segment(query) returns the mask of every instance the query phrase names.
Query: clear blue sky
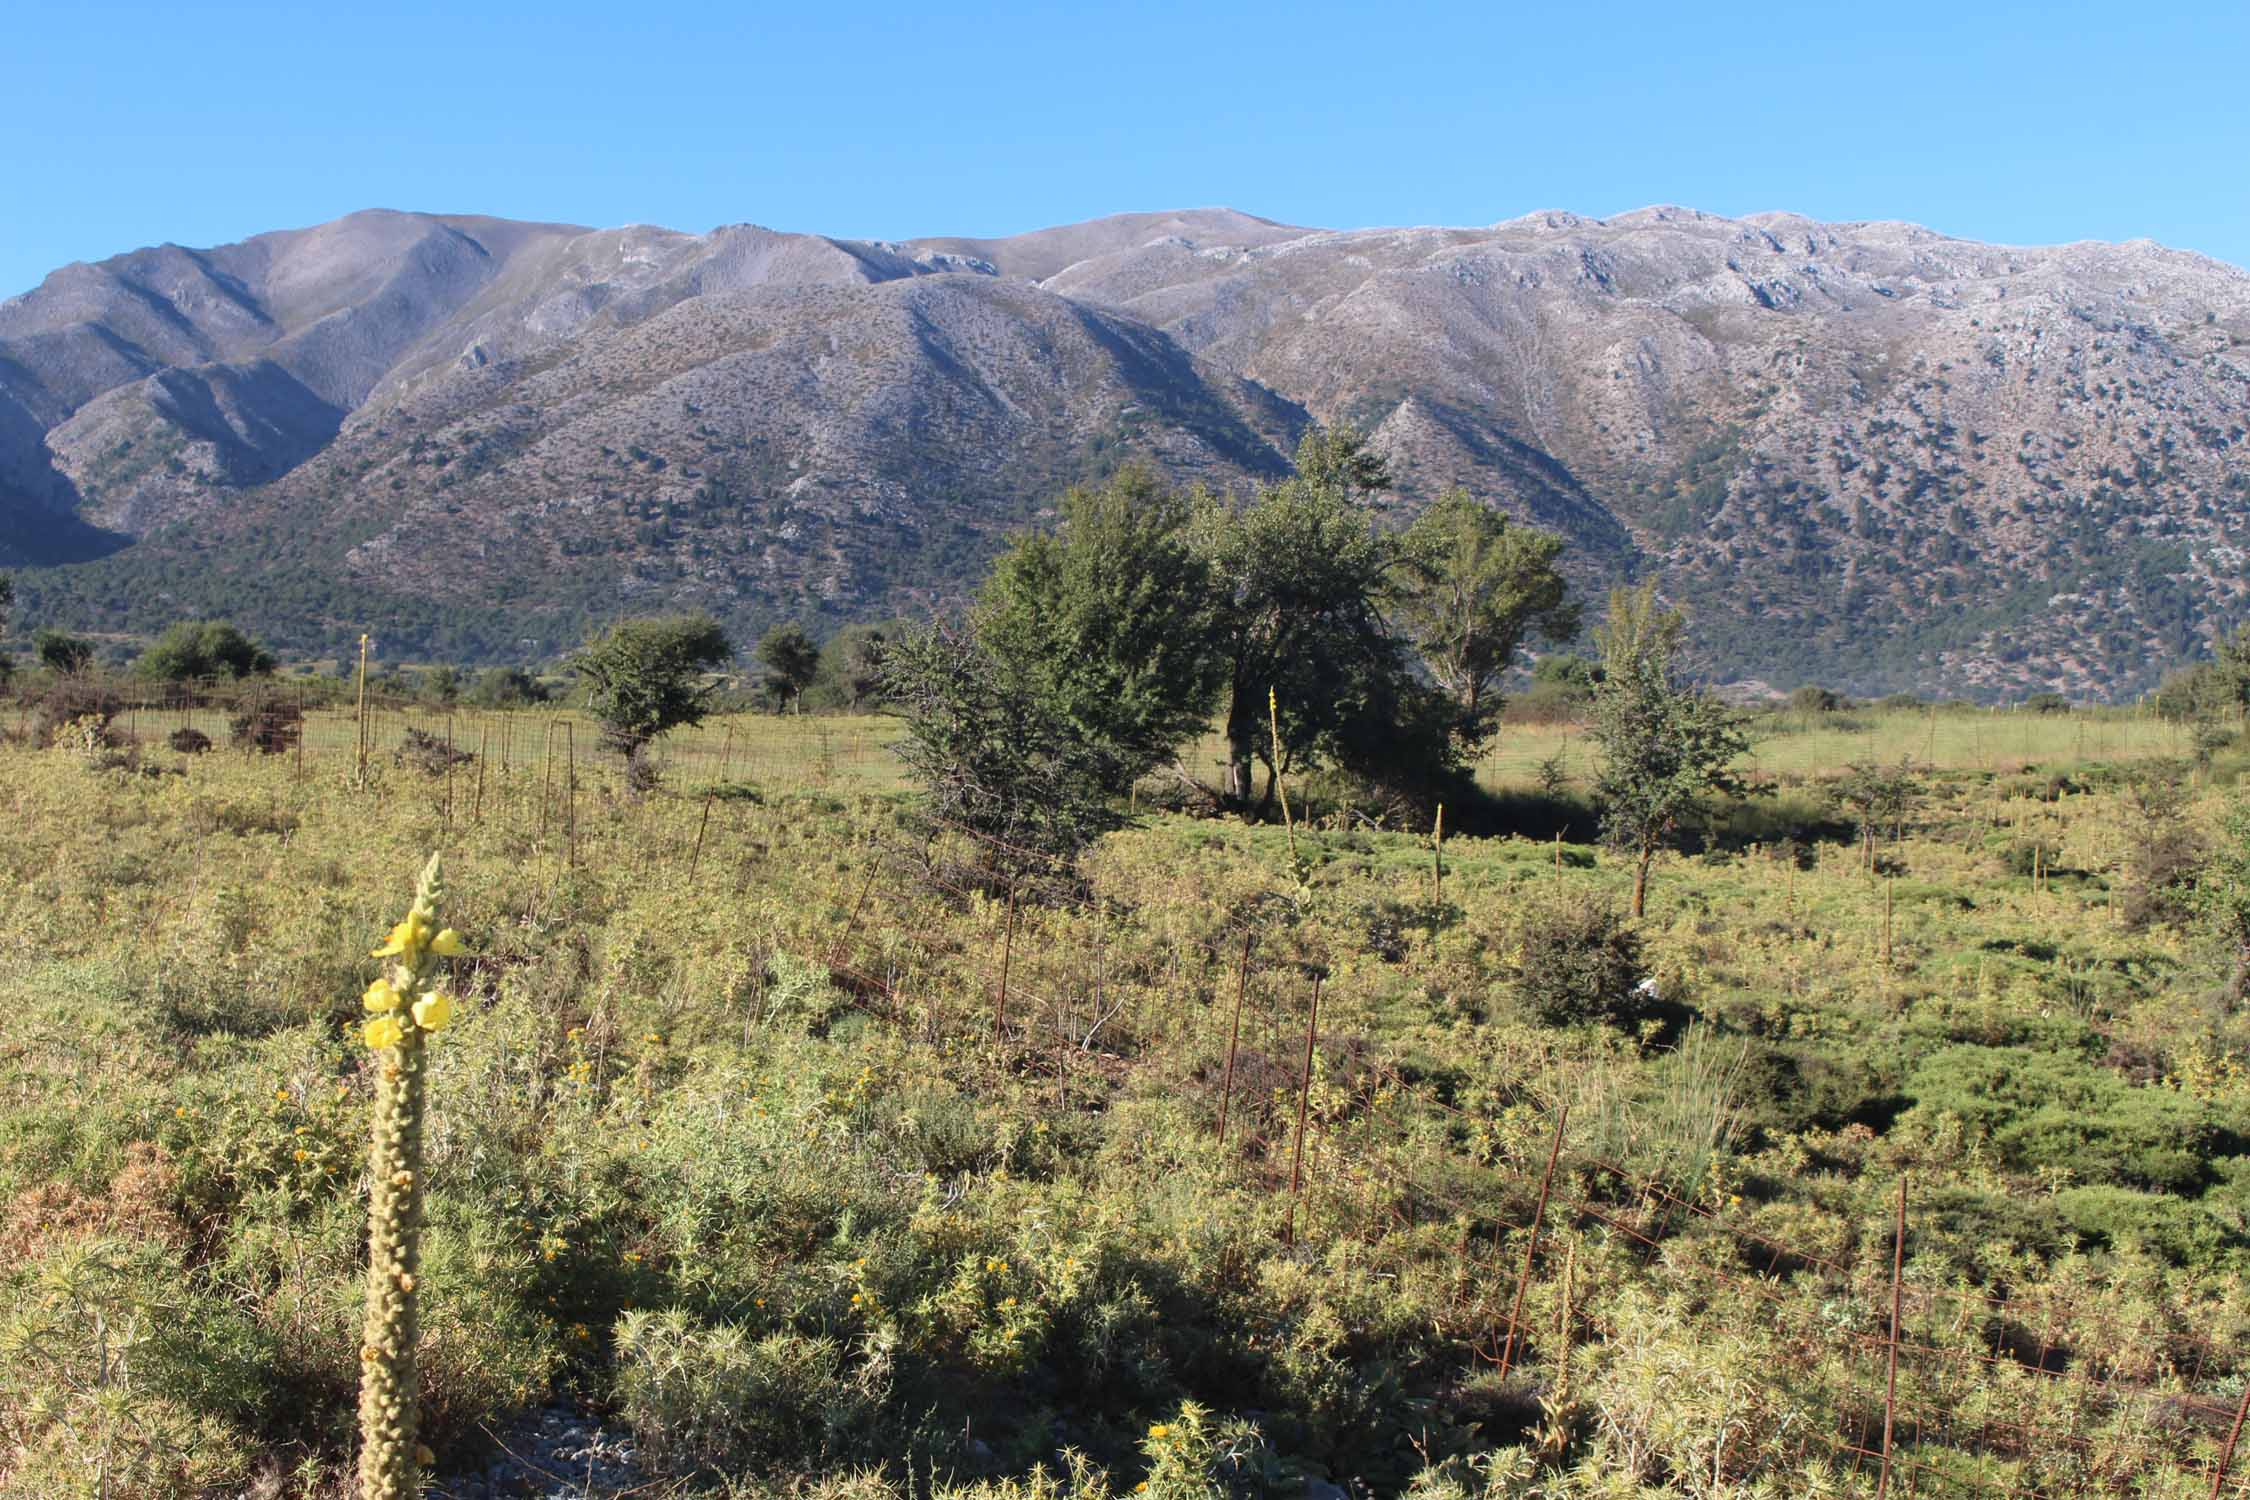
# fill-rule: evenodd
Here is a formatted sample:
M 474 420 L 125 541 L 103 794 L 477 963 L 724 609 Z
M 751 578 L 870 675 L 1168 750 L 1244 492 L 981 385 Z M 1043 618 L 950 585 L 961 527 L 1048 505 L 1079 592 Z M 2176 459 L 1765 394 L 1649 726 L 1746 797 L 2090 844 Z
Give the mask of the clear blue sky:
M 165 240 L 202 246 L 376 206 L 700 230 L 734 220 L 847 236 L 1008 233 L 1114 211 L 1222 204 L 1302 224 L 1486 223 L 1545 206 L 1601 215 L 1666 201 L 1732 214 L 1782 207 L 1826 218 L 1908 218 L 1959 235 L 2023 243 L 2142 236 L 2250 264 L 2250 9 L 2238 0 L 1919 6 L 1689 3 L 1586 5 L 947 5 L 620 3 L 320 5 L 34 3 L 13 11 L 0 54 L 0 295 L 28 289 L 51 267 Z

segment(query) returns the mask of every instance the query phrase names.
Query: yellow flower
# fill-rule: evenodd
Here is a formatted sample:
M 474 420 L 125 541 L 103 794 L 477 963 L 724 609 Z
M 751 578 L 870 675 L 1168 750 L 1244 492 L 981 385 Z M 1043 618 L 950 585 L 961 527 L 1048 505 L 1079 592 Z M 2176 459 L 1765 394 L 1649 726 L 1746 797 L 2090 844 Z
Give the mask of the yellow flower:
M 402 999 L 395 987 L 386 979 L 376 979 L 363 994 L 363 1006 L 366 1011 L 377 1014 L 389 1013 L 398 1009 Z
M 293 1152 L 293 1158 L 296 1162 L 301 1163 L 308 1159 L 309 1154 L 306 1150 L 299 1148 Z
M 1170 1435 L 1170 1427 L 1166 1424 L 1160 1424 L 1151 1425 L 1147 1432 L 1150 1438 L 1160 1440 Z
M 430 943 L 430 951 L 438 956 L 449 957 L 459 956 L 466 952 L 465 943 L 456 929 L 446 928 L 437 933 Z
M 367 1021 L 362 1029 L 362 1037 L 365 1044 L 372 1049 L 379 1050 L 397 1045 L 404 1035 L 404 1029 L 397 1017 L 391 1014 L 386 1014 Z
M 424 1030 L 435 1032 L 441 1030 L 449 1023 L 452 1013 L 453 1001 L 451 996 L 441 991 L 427 991 L 413 1004 L 412 1013 L 416 1024 Z
M 372 951 L 370 956 L 377 957 L 409 955 L 420 950 L 429 942 L 429 931 L 426 921 L 417 914 L 410 913 L 407 918 L 394 926 L 382 947 Z

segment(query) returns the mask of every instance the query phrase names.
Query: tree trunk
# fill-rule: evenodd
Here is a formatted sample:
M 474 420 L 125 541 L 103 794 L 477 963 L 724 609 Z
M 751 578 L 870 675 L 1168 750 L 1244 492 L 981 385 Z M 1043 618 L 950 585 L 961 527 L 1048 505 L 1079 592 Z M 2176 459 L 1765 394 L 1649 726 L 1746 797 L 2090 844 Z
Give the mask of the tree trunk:
M 1637 920 L 1645 915 L 1645 902 L 1648 876 L 1653 857 L 1654 848 L 1644 847 L 1639 853 L 1635 874 L 1632 902 L 1632 916 Z

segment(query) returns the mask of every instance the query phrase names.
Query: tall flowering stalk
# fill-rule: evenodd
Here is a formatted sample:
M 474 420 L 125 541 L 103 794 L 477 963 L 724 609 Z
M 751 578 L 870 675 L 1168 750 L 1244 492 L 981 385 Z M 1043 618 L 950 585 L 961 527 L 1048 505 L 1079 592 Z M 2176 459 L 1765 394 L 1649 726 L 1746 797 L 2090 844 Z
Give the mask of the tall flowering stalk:
M 371 956 L 392 961 L 364 993 L 363 1040 L 380 1058 L 370 1152 L 369 1267 L 362 1351 L 360 1500 L 413 1500 L 420 1470 L 431 1458 L 418 1439 L 416 1356 L 426 1065 L 431 1038 L 450 1022 L 454 999 L 437 984 L 438 961 L 464 951 L 459 933 L 438 926 L 437 909 L 442 897 L 440 859 L 434 853 L 420 876 L 411 910 Z

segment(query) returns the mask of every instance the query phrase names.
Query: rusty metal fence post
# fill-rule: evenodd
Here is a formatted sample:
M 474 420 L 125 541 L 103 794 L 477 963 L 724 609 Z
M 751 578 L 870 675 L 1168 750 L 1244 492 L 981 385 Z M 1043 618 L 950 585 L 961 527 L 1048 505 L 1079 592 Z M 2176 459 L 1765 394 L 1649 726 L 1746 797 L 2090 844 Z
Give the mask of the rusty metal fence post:
M 1570 1108 L 1565 1104 L 1559 1109 L 1523 1262 L 1509 1317 L 1509 1325 L 1500 1363 L 1499 1379 L 1504 1382 L 1511 1368 L 1528 1280 L 1536 1253 Z
M 1898 1183 L 1895 1212 L 1894 1249 L 1888 1346 L 1884 1422 L 1881 1461 L 1876 1500 L 1885 1500 L 1891 1471 L 1895 1421 L 1895 1397 L 1901 1314 L 1902 1278 L 1906 1204 L 1906 1176 L 1902 1174 Z
M 1305 1051 L 1291 1177 L 1291 1200 L 1285 1232 L 1285 1244 L 1294 1248 L 1296 1215 L 1302 1188 L 1302 1170 L 1309 1103 L 1309 1092 L 1315 1056 L 1320 995 L 1323 976 L 1317 972 L 1314 976 L 1307 1023 Z
M 1218 1145 L 1223 1148 L 1227 1138 L 1233 1082 L 1238 1049 L 1241 1021 L 1246 991 L 1247 972 L 1254 934 L 1245 931 L 1238 965 L 1237 992 L 1230 1031 L 1230 1038 L 1223 1078 L 1221 1106 L 1218 1127 Z

